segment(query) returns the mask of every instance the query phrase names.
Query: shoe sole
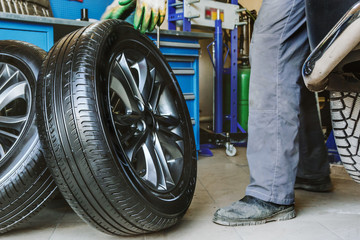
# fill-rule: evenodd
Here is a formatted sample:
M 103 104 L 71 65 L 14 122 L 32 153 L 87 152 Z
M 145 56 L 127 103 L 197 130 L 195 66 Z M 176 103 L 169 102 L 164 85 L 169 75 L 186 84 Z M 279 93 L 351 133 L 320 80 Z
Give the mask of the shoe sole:
M 244 226 L 257 225 L 264 224 L 270 222 L 280 221 L 289 220 L 296 217 L 296 213 L 294 208 L 290 208 L 292 209 L 285 209 L 281 211 L 280 211 L 273 215 L 265 219 L 257 220 L 256 219 L 250 220 L 227 221 L 214 217 L 213 222 L 220 225 L 227 226 Z
M 295 184 L 294 189 L 303 190 L 314 192 L 323 192 L 323 193 L 327 192 L 331 192 L 333 187 L 332 188 L 332 184 L 324 184 L 315 186 L 306 184 L 296 183 Z

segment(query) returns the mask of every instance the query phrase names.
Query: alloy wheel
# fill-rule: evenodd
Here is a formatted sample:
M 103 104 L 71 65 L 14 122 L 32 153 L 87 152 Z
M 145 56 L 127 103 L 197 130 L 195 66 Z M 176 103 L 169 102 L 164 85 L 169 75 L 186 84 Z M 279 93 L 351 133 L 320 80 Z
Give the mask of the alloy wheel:
M 10 64 L 0 62 L 0 162 L 17 142 L 26 124 L 31 107 L 31 93 L 29 84 L 24 74 L 16 67 Z
M 127 49 L 120 52 L 113 63 L 109 81 L 109 94 L 112 122 L 117 132 L 117 138 L 118 142 L 123 149 L 132 168 L 138 178 L 145 182 L 147 186 L 156 191 L 163 192 L 171 191 L 179 181 L 181 176 L 184 162 L 184 135 L 183 133 L 184 125 L 180 115 L 176 101 L 173 97 L 169 88 L 169 84 L 164 80 L 163 74 L 161 68 L 154 67 L 157 65 L 146 58 L 146 54 L 136 49 Z

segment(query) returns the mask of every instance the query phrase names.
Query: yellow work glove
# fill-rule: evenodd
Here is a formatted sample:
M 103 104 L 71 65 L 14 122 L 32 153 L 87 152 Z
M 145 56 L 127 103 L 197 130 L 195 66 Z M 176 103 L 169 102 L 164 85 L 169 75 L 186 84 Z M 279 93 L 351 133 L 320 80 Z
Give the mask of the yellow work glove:
M 144 34 L 146 30 L 152 32 L 156 25 L 160 26 L 163 22 L 165 18 L 166 12 L 166 0 L 136 0 L 136 11 L 134 19 L 134 28 L 136 29 L 140 29 L 140 32 Z M 119 3 L 125 1 L 127 0 L 121 0 L 123 1 L 119 1 Z
M 121 19 L 123 20 L 127 18 L 135 9 L 136 4 L 136 0 L 114 0 L 114 2 L 106 8 L 106 9 L 104 13 L 101 18 L 102 19 Z

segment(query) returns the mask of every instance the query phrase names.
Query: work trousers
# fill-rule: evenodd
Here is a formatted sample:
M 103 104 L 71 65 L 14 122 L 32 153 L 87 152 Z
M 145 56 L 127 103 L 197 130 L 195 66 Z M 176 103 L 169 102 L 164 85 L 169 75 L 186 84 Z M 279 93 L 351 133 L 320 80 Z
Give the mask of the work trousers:
M 327 158 L 327 152 L 324 142 L 324 138 L 321 128 L 316 104 L 315 95 L 305 88 L 301 74 L 301 66 L 310 52 L 306 24 L 304 0 L 263 0 L 255 25 L 250 47 L 251 76 L 250 81 L 248 137 L 247 157 L 250 170 L 250 183 L 246 190 L 246 194 L 274 203 L 287 205 L 294 203 L 294 185 L 296 176 L 309 179 L 315 179 L 329 175 L 329 164 Z

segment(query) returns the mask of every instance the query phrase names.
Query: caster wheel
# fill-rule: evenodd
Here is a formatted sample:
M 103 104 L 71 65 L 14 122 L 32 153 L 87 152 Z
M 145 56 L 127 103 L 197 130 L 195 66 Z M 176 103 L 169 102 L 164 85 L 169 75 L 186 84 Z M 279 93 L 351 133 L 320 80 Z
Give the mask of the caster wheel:
M 233 144 L 227 143 L 226 144 L 226 155 L 232 157 L 236 155 L 236 149 Z

